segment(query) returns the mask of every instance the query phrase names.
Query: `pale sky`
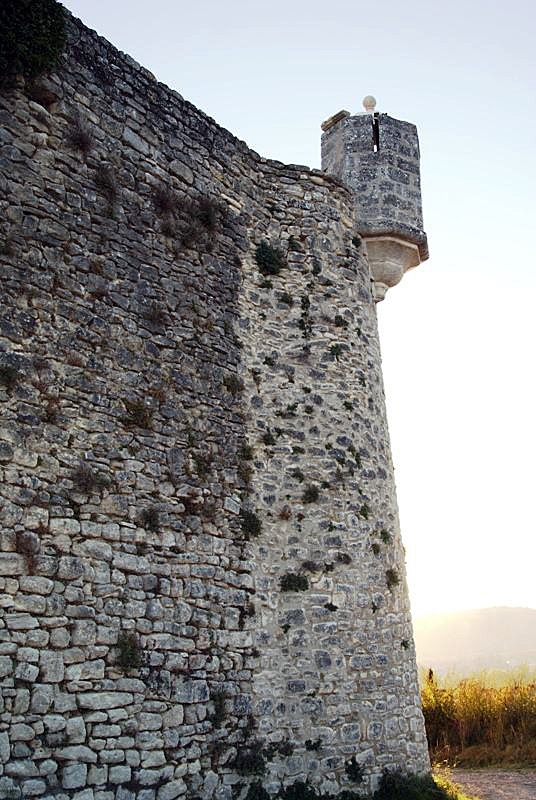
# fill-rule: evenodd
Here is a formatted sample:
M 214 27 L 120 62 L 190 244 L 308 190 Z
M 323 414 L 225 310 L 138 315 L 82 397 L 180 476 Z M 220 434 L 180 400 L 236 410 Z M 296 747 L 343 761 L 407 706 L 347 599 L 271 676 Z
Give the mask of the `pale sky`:
M 260 5 L 247 0 L 190 2 L 119 0 L 66 0 L 69 10 L 267 158 L 319 167 L 320 122 L 339 110 L 360 111 L 363 96 L 370 93 L 378 98 L 378 110 L 417 124 L 421 146 L 424 219 L 432 257 L 402 280 L 378 307 L 388 410 L 413 614 L 500 605 L 536 607 L 536 527 L 534 519 L 536 432 L 534 417 L 536 406 L 534 303 L 536 280 L 533 232 L 535 228 L 536 142 L 536 8 L 531 0 L 431 2 L 427 0 L 366 0 L 275 0 Z

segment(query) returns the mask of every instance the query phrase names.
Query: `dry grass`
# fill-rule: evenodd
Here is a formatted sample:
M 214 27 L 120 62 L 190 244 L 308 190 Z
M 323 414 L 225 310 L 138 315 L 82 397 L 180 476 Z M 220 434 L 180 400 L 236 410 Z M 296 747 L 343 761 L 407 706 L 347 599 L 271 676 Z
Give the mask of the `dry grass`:
M 499 685 L 496 676 L 487 680 L 485 673 L 460 680 L 456 683 L 439 681 L 430 670 L 423 684 L 421 694 L 431 756 L 434 761 L 460 766 L 475 767 L 498 765 L 532 766 L 536 764 L 536 682 L 533 675 L 527 673 L 524 679 L 515 673 Z

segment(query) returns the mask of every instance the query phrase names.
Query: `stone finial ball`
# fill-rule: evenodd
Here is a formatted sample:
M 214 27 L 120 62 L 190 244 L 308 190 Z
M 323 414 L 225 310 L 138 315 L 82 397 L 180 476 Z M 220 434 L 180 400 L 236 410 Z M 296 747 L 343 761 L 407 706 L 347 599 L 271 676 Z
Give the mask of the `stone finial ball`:
M 372 113 L 375 109 L 377 103 L 376 98 L 370 95 L 368 95 L 363 99 L 362 104 L 366 112 Z

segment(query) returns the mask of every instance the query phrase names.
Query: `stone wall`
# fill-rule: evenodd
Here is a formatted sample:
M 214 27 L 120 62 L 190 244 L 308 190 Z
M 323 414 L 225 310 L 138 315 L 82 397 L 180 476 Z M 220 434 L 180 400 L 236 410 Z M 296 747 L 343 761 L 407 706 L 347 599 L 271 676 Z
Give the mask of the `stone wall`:
M 428 768 L 384 407 L 378 336 L 367 262 L 359 243 L 352 195 L 336 180 L 318 172 L 263 159 L 128 58 L 70 17 L 68 48 L 56 75 L 0 96 L 0 262 L 3 302 L 0 315 L 0 613 L 0 796 L 98 800 L 171 800 L 182 795 L 239 799 L 259 776 L 270 791 L 301 778 L 325 789 L 371 790 L 384 767 L 402 766 L 421 771 Z M 260 274 L 255 250 L 264 241 L 281 253 L 283 269 L 272 277 Z

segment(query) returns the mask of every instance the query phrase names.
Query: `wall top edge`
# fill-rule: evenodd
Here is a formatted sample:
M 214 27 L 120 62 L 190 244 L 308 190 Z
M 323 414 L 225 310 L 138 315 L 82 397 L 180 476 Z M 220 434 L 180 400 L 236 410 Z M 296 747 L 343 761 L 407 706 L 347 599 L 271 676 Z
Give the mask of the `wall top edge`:
M 134 74 L 139 81 L 158 93 L 165 104 L 183 114 L 185 111 L 210 128 L 212 132 L 225 140 L 229 144 L 240 151 L 265 172 L 272 172 L 284 177 L 291 177 L 293 180 L 311 182 L 316 185 L 323 184 L 331 191 L 338 190 L 349 197 L 350 193 L 347 186 L 337 178 L 318 169 L 299 164 L 287 164 L 276 159 L 265 158 L 258 153 L 211 117 L 182 96 L 179 92 L 161 82 L 148 70 L 128 54 L 120 50 L 105 38 L 87 26 L 66 8 L 68 41 L 65 57 L 71 57 L 83 67 L 76 55 L 76 51 L 94 49 L 106 51 L 108 65 L 116 73 Z M 57 72 L 61 73 L 61 65 Z

